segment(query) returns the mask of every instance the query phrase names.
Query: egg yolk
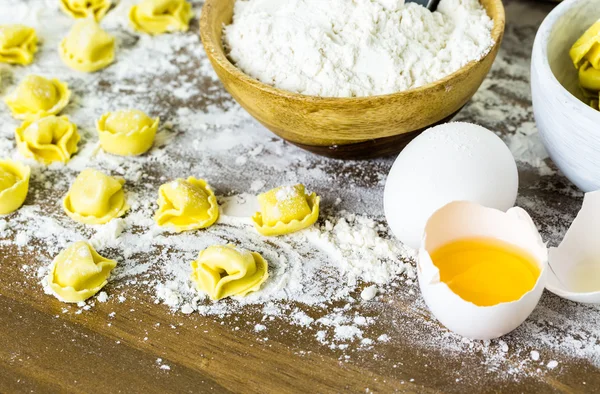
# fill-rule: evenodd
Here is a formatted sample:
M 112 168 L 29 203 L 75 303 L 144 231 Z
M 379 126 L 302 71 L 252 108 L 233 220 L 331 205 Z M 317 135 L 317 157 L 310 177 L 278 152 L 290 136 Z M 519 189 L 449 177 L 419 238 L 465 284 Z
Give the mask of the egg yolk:
M 452 291 L 463 299 L 479 306 L 490 306 L 505 302 L 511 302 L 520 299 L 524 294 L 533 289 L 540 274 L 540 269 L 535 258 L 521 248 L 500 240 L 489 238 L 467 238 L 447 243 L 430 254 L 433 263 L 439 269 L 441 281 L 447 284 Z

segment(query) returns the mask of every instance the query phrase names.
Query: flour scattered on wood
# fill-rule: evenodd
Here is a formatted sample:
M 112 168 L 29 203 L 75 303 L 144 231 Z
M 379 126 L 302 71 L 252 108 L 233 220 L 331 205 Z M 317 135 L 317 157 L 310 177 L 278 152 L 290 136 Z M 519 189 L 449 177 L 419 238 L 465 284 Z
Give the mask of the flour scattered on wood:
M 165 364 L 163 364 L 163 362 L 162 358 L 157 358 L 156 363 L 158 366 L 160 370 L 166 371 L 170 371 L 171 369 L 171 367 L 169 365 Z
M 359 357 L 383 361 L 379 348 L 407 341 L 416 348 L 438 350 L 448 357 L 476 357 L 488 369 L 509 378 L 560 371 L 563 359 L 578 358 L 600 366 L 600 306 L 573 304 L 546 294 L 532 316 L 514 332 L 498 341 L 467 341 L 441 328 L 431 317 L 418 291 L 411 254 L 392 238 L 381 215 L 383 183 L 391 165 L 390 159 L 361 162 L 343 162 L 316 157 L 280 141 L 249 117 L 221 88 L 202 50 L 196 33 L 163 35 L 154 37 L 133 35 L 125 28 L 128 0 L 124 0 L 105 19 L 102 26 L 118 37 L 120 44 L 116 63 L 100 73 L 89 75 L 71 72 L 59 60 L 55 48 L 73 21 L 42 1 L 11 1 L 0 5 L 0 22 L 21 22 L 35 27 L 44 41 L 33 65 L 26 68 L 0 65 L 0 94 L 10 92 L 26 74 L 33 73 L 66 80 L 75 94 L 65 113 L 81 130 L 80 150 L 67 165 L 57 164 L 45 167 L 19 156 L 14 144 L 14 130 L 18 125 L 5 108 L 0 108 L 0 156 L 21 160 L 32 166 L 31 191 L 22 209 L 0 220 L 0 247 L 26 263 L 18 267 L 26 276 L 25 283 L 38 289 L 51 261 L 63 248 L 75 241 L 90 240 L 100 253 L 119 262 L 104 292 L 80 305 L 64 305 L 62 314 L 96 313 L 102 307 L 107 324 L 116 327 L 120 318 L 109 307 L 121 303 L 133 311 L 140 305 L 173 309 L 173 325 L 164 328 L 176 330 L 178 322 L 199 314 L 237 330 L 245 330 L 262 342 L 290 333 L 324 345 L 344 363 Z M 509 63 L 502 52 L 491 74 L 475 97 L 458 116 L 503 132 L 521 167 L 545 172 L 546 158 L 534 128 L 531 109 L 508 103 L 507 95 L 528 102 L 528 64 L 517 57 Z M 207 245 L 231 243 L 262 253 L 269 263 L 270 277 L 261 290 L 244 298 L 213 302 L 197 292 L 189 279 L 190 264 Z M 209 230 L 174 234 L 156 226 L 153 220 L 158 187 L 167 181 L 192 175 L 207 179 L 218 195 L 223 217 Z M 258 209 L 255 194 L 277 186 L 303 183 L 322 197 L 323 212 L 316 226 L 289 236 L 265 238 L 255 232 L 249 217 Z M 89 166 L 126 179 L 125 189 L 131 209 L 126 216 L 104 225 L 83 226 L 72 221 L 62 211 L 60 202 L 78 173 Z M 121 158 L 103 153 L 98 144 L 94 122 L 103 113 L 125 108 L 137 108 L 163 120 L 156 145 L 143 157 Z M 518 204 L 531 212 L 545 239 L 553 243 L 561 238 L 579 206 L 581 194 L 567 186 L 555 192 L 574 197 L 558 207 L 527 190 L 519 196 Z M 511 43 L 516 34 L 505 38 L 512 49 L 524 46 Z M 506 129 L 509 116 L 520 128 Z M 527 25 L 519 36 L 527 36 L 531 29 Z

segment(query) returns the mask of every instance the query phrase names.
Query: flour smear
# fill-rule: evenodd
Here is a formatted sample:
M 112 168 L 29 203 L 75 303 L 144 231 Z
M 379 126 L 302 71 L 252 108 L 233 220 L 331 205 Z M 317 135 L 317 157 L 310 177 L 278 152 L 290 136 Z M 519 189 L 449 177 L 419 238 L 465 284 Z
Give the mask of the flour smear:
M 414 348 L 435 349 L 449 357 L 479 356 L 483 365 L 501 379 L 560 372 L 563 359 L 576 358 L 600 366 L 600 308 L 569 303 L 547 295 L 534 313 L 518 330 L 498 342 L 467 341 L 439 327 L 430 317 L 419 295 L 411 252 L 391 237 L 382 215 L 383 185 L 393 159 L 342 162 L 311 155 L 275 137 L 247 115 L 222 88 L 205 55 L 195 26 L 187 34 L 167 34 L 154 37 L 133 34 L 125 20 L 131 1 L 123 0 L 102 20 L 102 27 L 117 38 L 116 63 L 96 74 L 75 73 L 62 64 L 57 53 L 58 44 L 73 22 L 59 11 L 57 1 L 3 1 L 0 5 L 0 23 L 19 22 L 35 27 L 43 41 L 34 63 L 28 67 L 0 66 L 0 96 L 9 93 L 30 72 L 66 81 L 74 97 L 63 113 L 77 124 L 82 136 L 78 152 L 69 163 L 44 166 L 20 156 L 14 142 L 15 121 L 5 106 L 0 106 L 0 156 L 24 161 L 32 167 L 31 189 L 25 205 L 15 213 L 0 219 L 0 248 L 14 250 L 28 258 L 22 268 L 26 285 L 43 292 L 42 281 L 53 258 L 70 243 L 88 239 L 101 254 L 119 262 L 110 281 L 101 293 L 79 306 L 64 305 L 63 313 L 97 313 L 95 305 L 102 303 L 103 309 L 117 303 L 134 307 L 142 302 L 155 302 L 154 308 L 171 308 L 174 321 L 185 319 L 188 314 L 201 314 L 236 329 L 239 320 L 247 320 L 249 331 L 261 341 L 303 329 L 303 339 L 331 348 L 343 363 L 358 357 L 378 360 L 380 347 L 408 341 Z M 507 53 L 501 52 L 489 78 L 456 120 L 472 121 L 503 133 L 523 171 L 531 176 L 552 173 L 534 126 L 530 107 L 518 104 L 530 100 L 527 81 L 529 64 L 520 38 L 532 30 L 525 20 L 506 36 Z M 195 290 L 189 280 L 190 264 L 207 245 L 231 243 L 262 253 L 269 263 L 270 277 L 261 290 L 245 298 L 212 302 Z M 159 185 L 188 175 L 204 178 L 214 187 L 221 207 L 221 220 L 207 230 L 174 234 L 156 226 L 153 220 Z M 316 226 L 291 235 L 266 239 L 255 231 L 249 218 L 256 208 L 254 195 L 278 186 L 302 183 L 322 197 L 322 214 Z M 130 210 L 126 215 L 105 225 L 84 226 L 69 219 L 62 210 L 60 201 L 79 172 L 88 167 L 123 177 Z M 94 123 L 103 113 L 134 107 L 162 120 L 153 149 L 141 157 L 123 158 L 107 154 L 100 149 Z M 555 175 L 540 177 L 540 186 L 522 190 L 518 203 L 532 213 L 545 238 L 555 243 L 562 235 L 578 207 L 580 194 L 567 185 L 550 191 L 565 196 L 567 203 L 555 204 L 544 198 L 545 178 L 564 184 L 564 180 Z M 157 360 L 157 367 L 167 371 L 169 366 Z M 106 317 L 109 328 L 114 313 Z

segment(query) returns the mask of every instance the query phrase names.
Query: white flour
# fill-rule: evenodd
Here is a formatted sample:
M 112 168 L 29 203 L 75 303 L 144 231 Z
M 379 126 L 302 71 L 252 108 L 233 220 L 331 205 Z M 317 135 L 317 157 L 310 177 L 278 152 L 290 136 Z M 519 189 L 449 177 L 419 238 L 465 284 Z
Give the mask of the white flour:
M 233 23 L 224 29 L 224 41 L 229 49 L 229 56 L 244 72 L 263 82 L 285 90 L 310 95 L 330 97 L 346 97 L 380 95 L 406 90 L 438 80 L 454 72 L 470 61 L 479 59 L 485 55 L 493 43 L 491 32 L 493 24 L 478 0 L 442 0 L 436 12 L 432 13 L 424 7 L 411 3 L 404 5 L 404 1 L 374 0 L 236 0 Z
M 97 296 L 79 305 L 61 305 L 56 308 L 86 326 L 89 312 L 104 318 L 116 338 L 121 335 L 113 304 L 129 309 L 172 308 L 171 324 L 160 324 L 148 318 L 139 323 L 144 330 L 170 330 L 202 313 L 202 321 L 214 321 L 256 337 L 257 342 L 278 341 L 285 335 L 303 338 L 299 345 L 312 350 L 318 343 L 327 347 L 317 350 L 347 363 L 362 358 L 403 370 L 398 342 L 409 346 L 426 357 L 439 351 L 445 358 L 470 359 L 456 370 L 438 369 L 436 373 L 455 373 L 462 382 L 484 378 L 509 380 L 548 373 L 556 375 L 574 359 L 600 367 L 600 306 L 572 304 L 547 293 L 532 315 L 519 329 L 498 341 L 485 342 L 464 340 L 439 326 L 430 315 L 419 294 L 409 253 L 390 236 L 382 216 L 383 182 L 393 160 L 337 161 L 311 155 L 279 140 L 250 118 L 222 89 L 204 53 L 195 28 L 187 34 L 172 34 L 153 37 L 132 35 L 125 26 L 129 0 L 123 0 L 103 21 L 103 27 L 120 40 L 116 63 L 96 74 L 75 73 L 62 64 L 55 49 L 73 21 L 61 13 L 55 0 L 40 1 L 0 0 L 0 22 L 23 22 L 36 28 L 44 41 L 33 65 L 26 67 L 0 66 L 0 96 L 9 93 L 26 74 L 34 73 L 66 80 L 75 95 L 64 112 L 81 130 L 80 150 L 67 165 L 56 164 L 46 167 L 29 160 L 32 170 L 30 192 L 25 205 L 17 213 L 0 218 L 0 251 L 15 256 L 16 260 L 2 263 L 23 271 L 20 286 L 42 291 L 39 282 L 53 258 L 71 242 L 89 239 L 101 254 L 119 261 L 109 284 Z M 580 204 L 581 194 L 558 175 L 538 178 L 537 171 L 546 172 L 545 153 L 534 128 L 528 83 L 530 50 L 536 21 L 527 20 L 508 29 L 502 50 L 488 79 L 456 120 L 472 121 L 503 133 L 519 164 L 521 175 L 539 180 L 522 185 L 517 204 L 530 211 L 544 238 L 554 245 L 561 238 Z M 269 262 L 271 275 L 261 291 L 246 298 L 211 302 L 191 287 L 189 263 L 209 244 L 230 242 L 262 253 Z M 215 190 L 222 208 L 222 219 L 210 229 L 176 235 L 158 228 L 152 219 L 160 184 L 191 175 L 207 179 Z M 253 195 L 278 186 L 302 183 L 322 197 L 322 216 L 315 227 L 288 236 L 265 239 L 256 233 L 248 216 L 257 208 Z M 75 223 L 63 213 L 60 201 L 79 172 L 89 166 L 124 178 L 130 212 L 106 225 L 86 226 Z M 105 112 L 134 107 L 162 120 L 154 148 L 143 157 L 121 158 L 101 152 L 93 122 Z M 0 156 L 23 160 L 15 148 L 14 129 L 19 125 L 0 102 Z M 507 7 L 509 19 L 515 21 L 529 3 L 513 2 Z M 166 358 L 155 363 L 165 373 L 176 373 L 178 366 Z M 139 340 L 153 342 L 152 336 L 142 335 Z M 48 294 L 48 304 L 56 301 Z

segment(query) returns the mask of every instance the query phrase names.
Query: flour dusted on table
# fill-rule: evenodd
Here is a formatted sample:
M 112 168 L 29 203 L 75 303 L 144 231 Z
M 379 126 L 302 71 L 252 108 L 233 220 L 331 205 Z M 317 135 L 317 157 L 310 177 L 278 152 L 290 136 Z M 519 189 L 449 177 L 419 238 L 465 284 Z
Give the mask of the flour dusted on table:
M 318 158 L 276 138 L 246 114 L 222 88 L 202 48 L 196 28 L 185 34 L 133 35 L 128 31 L 127 11 L 138 0 L 120 0 L 101 22 L 104 28 L 119 39 L 117 62 L 96 74 L 73 73 L 61 62 L 56 48 L 74 21 L 61 13 L 56 0 L 1 0 L 0 23 L 21 23 L 34 27 L 44 39 L 34 63 L 27 67 L 0 66 L 0 95 L 8 94 L 28 73 L 65 80 L 74 91 L 73 101 L 64 111 L 82 134 L 79 150 L 68 163 L 44 166 L 32 160 L 25 161 L 32 167 L 31 189 L 25 205 L 11 216 L 0 218 L 0 251 L 16 258 L 3 262 L 6 269 L 14 269 L 17 281 L 6 284 L 12 293 L 27 288 L 37 291 L 52 259 L 73 241 L 89 240 L 96 250 L 119 262 L 104 292 L 86 302 L 56 309 L 56 316 L 82 325 L 106 319 L 106 331 L 119 345 L 138 340 L 156 348 L 162 346 L 156 334 L 175 333 L 181 325 L 197 325 L 197 335 L 206 335 L 211 326 L 218 323 L 258 342 L 253 349 L 284 345 L 289 338 L 304 338 L 307 351 L 293 345 L 295 355 L 318 354 L 350 364 L 359 360 L 383 366 L 392 364 L 398 379 L 407 379 L 401 353 L 383 350 L 405 342 L 424 354 L 437 352 L 446 359 L 460 359 L 459 369 L 438 369 L 439 373 L 455 374 L 462 386 L 483 381 L 491 385 L 546 374 L 559 375 L 574 358 L 577 366 L 600 365 L 600 306 L 575 304 L 546 293 L 533 315 L 518 330 L 503 339 L 510 350 L 498 341 L 469 341 L 444 330 L 429 315 L 414 278 L 415 267 L 382 223 L 382 188 L 393 160 L 343 161 Z M 503 132 L 526 180 L 538 174 L 546 154 L 533 126 L 529 84 L 529 56 L 534 30 L 546 13 L 531 14 L 532 2 L 507 2 L 507 18 L 512 24 L 505 37 L 504 47 L 482 87 L 456 118 Z M 190 263 L 205 246 L 232 242 L 248 249 L 259 245 L 274 273 L 263 289 L 244 298 L 211 303 L 200 295 L 189 280 Z M 208 230 L 173 235 L 154 224 L 158 186 L 180 176 L 199 175 L 213 182 L 224 217 Z M 265 240 L 252 227 L 250 216 L 259 209 L 253 196 L 281 184 L 291 185 L 303 182 L 322 197 L 323 212 L 317 225 L 301 232 Z M 126 179 L 128 214 L 105 225 L 79 225 L 62 212 L 61 201 L 78 173 L 89 166 Z M 543 230 L 544 239 L 556 246 L 580 207 L 582 195 L 557 174 L 533 183 L 523 182 L 518 204 L 530 211 Z M 133 107 L 164 120 L 151 150 L 142 157 L 125 158 L 107 154 L 99 147 L 95 122 L 104 112 Z M 14 132 L 19 125 L 5 106 L 0 109 L 0 156 L 23 160 L 15 147 Z M 179 311 L 168 316 L 170 323 L 156 321 L 145 311 L 169 308 Z M 140 329 L 122 341 L 122 323 L 135 319 Z M 176 372 L 176 364 L 157 359 L 156 370 Z M 333 350 L 310 349 L 316 343 Z M 202 1 L 194 1 L 197 16 Z
M 422 6 L 401 1 L 379 0 L 236 0 L 233 23 L 224 29 L 224 42 L 229 51 L 229 56 L 244 72 L 263 82 L 285 90 L 309 95 L 339 97 L 366 96 L 387 94 L 417 87 L 440 79 L 454 72 L 470 61 L 482 58 L 493 44 L 491 33 L 493 24 L 478 0 L 442 0 L 436 12 L 431 12 Z

